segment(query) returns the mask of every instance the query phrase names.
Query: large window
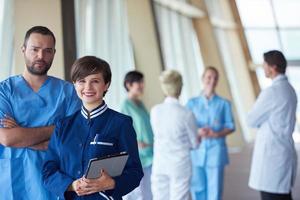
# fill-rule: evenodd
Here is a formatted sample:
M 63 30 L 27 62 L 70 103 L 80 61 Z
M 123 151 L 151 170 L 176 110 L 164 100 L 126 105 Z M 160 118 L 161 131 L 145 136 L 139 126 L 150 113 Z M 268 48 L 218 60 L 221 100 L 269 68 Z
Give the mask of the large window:
M 237 114 L 242 131 L 242 135 L 245 140 L 249 142 L 253 140 L 253 135 L 250 130 L 247 124 L 246 119 L 248 110 L 247 109 L 248 106 L 246 102 L 249 100 L 249 94 L 244 93 L 245 89 L 243 90 L 240 89 L 241 87 L 248 88 L 244 81 L 247 82 L 247 77 L 241 74 L 247 74 L 248 72 L 235 57 L 239 56 L 235 53 L 240 50 L 235 43 L 237 42 L 235 34 L 236 30 L 235 25 L 230 16 L 224 12 L 222 5 L 223 0 L 205 0 L 209 16 L 212 23 L 215 37 L 222 60 L 230 88 L 230 90 L 233 100 L 234 107 L 236 108 Z
M 2 30 L 3 21 L 3 19 L 4 15 L 3 17 L 4 9 L 4 0 L 0 0 L 0 27 Z M 2 35 L 0 32 L 0 37 Z
M 105 97 L 110 107 L 115 109 L 119 109 L 120 103 L 125 97 L 125 90 L 123 87 L 123 79 L 125 75 L 129 70 L 134 69 L 134 63 L 133 52 L 131 46 L 127 22 L 126 4 L 126 0 L 76 0 L 75 3 L 77 47 L 77 54 L 79 58 L 86 55 L 93 55 L 101 58 L 109 62 L 112 70 L 112 82 L 110 86 L 109 91 Z
M 242 22 L 244 27 L 245 33 L 248 43 L 253 62 L 256 64 L 262 63 L 262 56 L 263 52 L 273 49 L 281 50 L 286 56 L 290 63 L 300 64 L 300 42 L 299 44 L 300 38 L 300 1 L 298 0 L 236 0 Z
M 266 78 L 262 67 L 261 67 L 263 60 L 263 53 L 270 50 L 276 49 L 282 51 L 285 55 L 289 64 L 286 75 L 288 76 L 289 80 L 295 89 L 299 100 L 300 98 L 300 41 L 300 1 L 298 0 L 236 0 L 239 12 L 245 33 L 252 59 L 252 62 L 260 67 L 255 68 L 260 87 L 263 89 L 267 87 L 271 84 L 271 80 Z M 295 132 L 300 133 L 300 107 L 298 104 L 297 115 L 297 123 Z M 296 142 L 300 142 L 300 134 L 294 134 L 294 138 Z
M 1 81 L 7 78 L 11 73 L 12 64 L 13 58 L 13 36 L 14 31 L 12 23 L 13 21 L 13 1 L 7 0 L 0 0 L 0 62 L 0 81 Z
M 201 54 L 198 40 L 192 23 L 192 19 L 184 14 L 163 5 L 155 1 L 155 8 L 156 20 L 158 24 L 158 30 L 161 42 L 164 65 L 166 69 L 174 69 L 179 71 L 182 75 L 184 84 L 181 96 L 181 102 L 186 103 L 189 98 L 199 95 L 201 91 L 201 79 L 200 79 L 203 69 L 204 69 Z M 182 5 L 188 5 L 185 0 L 181 0 Z

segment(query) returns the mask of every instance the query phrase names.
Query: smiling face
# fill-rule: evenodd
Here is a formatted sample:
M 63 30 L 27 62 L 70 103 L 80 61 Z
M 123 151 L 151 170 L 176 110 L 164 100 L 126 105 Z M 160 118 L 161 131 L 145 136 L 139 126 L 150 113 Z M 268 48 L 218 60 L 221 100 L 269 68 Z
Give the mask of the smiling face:
M 75 88 L 78 96 L 82 101 L 83 104 L 86 109 L 91 110 L 92 110 L 97 107 L 101 104 L 103 100 L 103 96 L 104 92 L 108 89 L 110 83 L 105 83 L 103 76 L 100 72 L 96 74 L 92 74 L 85 77 L 76 81 L 75 82 Z
M 41 75 L 46 75 L 52 64 L 54 58 L 55 52 L 55 43 L 53 38 L 49 35 L 44 35 L 37 33 L 32 33 L 29 37 L 26 44 L 22 47 L 22 51 L 24 55 L 25 62 L 27 70 L 30 74 L 43 76 Z
M 214 70 L 208 69 L 204 74 L 202 79 L 204 87 L 204 90 L 210 91 L 214 91 L 217 85 L 218 81 L 218 75 Z
M 131 96 L 137 98 L 141 98 L 144 92 L 144 81 L 143 79 L 137 82 L 129 83 L 126 84 L 126 86 L 128 90 L 128 94 L 129 92 Z

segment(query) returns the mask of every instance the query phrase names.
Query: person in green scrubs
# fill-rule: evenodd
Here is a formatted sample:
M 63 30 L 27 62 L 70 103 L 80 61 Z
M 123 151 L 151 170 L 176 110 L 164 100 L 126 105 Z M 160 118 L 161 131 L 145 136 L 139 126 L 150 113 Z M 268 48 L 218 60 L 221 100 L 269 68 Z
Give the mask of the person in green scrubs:
M 149 113 L 143 103 L 141 99 L 143 95 L 144 89 L 144 77 L 142 73 L 137 71 L 130 71 L 125 75 L 124 82 L 124 86 L 127 92 L 127 98 L 123 102 L 121 106 L 121 112 L 132 117 L 133 121 L 133 125 L 137 135 L 138 146 L 139 150 L 139 155 L 142 165 L 144 173 L 144 176 L 140 184 L 140 186 L 126 196 L 125 197 L 126 200 L 152 200 L 151 183 L 150 179 L 153 157 L 153 134 L 150 122 L 150 117 Z

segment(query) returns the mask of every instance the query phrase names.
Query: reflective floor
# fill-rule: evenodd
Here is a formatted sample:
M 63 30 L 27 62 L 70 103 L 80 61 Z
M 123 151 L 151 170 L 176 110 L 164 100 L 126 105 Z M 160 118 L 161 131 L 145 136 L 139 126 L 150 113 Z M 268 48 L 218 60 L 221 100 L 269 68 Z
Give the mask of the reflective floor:
M 259 200 L 260 198 L 258 191 L 253 190 L 248 187 L 248 180 L 250 169 L 250 165 L 252 157 L 252 146 L 245 146 L 240 152 L 230 153 L 230 165 L 227 167 L 225 176 L 224 199 L 222 200 Z M 300 165 L 298 161 L 298 172 L 297 176 L 296 183 L 293 190 L 293 200 L 300 200 Z M 297 145 L 298 159 L 300 155 L 300 144 Z

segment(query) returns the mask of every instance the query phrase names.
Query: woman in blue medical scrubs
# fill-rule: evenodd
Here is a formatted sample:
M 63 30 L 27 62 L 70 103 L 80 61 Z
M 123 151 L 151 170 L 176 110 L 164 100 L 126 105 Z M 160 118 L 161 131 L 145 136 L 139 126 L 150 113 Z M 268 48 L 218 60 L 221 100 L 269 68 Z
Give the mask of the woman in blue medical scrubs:
M 109 87 L 111 80 L 111 72 L 109 64 L 103 60 L 92 56 L 86 56 L 76 60 L 72 67 L 71 78 L 74 83 L 77 94 L 82 101 L 82 109 L 73 115 L 60 121 L 56 126 L 55 130 L 51 138 L 42 173 L 45 187 L 60 199 L 82 199 L 87 200 L 91 199 L 96 200 L 108 199 L 121 200 L 122 196 L 128 193 L 138 186 L 143 175 L 141 164 L 139 158 L 136 137 L 131 118 L 108 108 L 103 98 Z M 88 164 L 90 159 L 118 153 L 126 151 L 129 157 L 122 174 L 117 177 L 110 177 L 105 171 L 99 172 L 102 175 L 96 179 L 88 179 L 84 177 Z
M 201 95 L 188 101 L 187 106 L 194 114 L 197 120 L 198 130 L 199 134 L 201 135 L 202 141 L 198 149 L 194 150 L 191 154 L 193 167 L 192 183 L 191 190 L 193 200 L 221 200 L 222 198 L 224 173 L 224 168 L 229 162 L 226 141 L 226 136 L 234 131 L 235 127 L 232 114 L 230 102 L 216 94 L 215 89 L 217 85 L 219 74 L 215 67 L 207 67 L 204 72 L 202 78 L 204 88 Z

